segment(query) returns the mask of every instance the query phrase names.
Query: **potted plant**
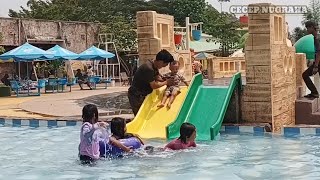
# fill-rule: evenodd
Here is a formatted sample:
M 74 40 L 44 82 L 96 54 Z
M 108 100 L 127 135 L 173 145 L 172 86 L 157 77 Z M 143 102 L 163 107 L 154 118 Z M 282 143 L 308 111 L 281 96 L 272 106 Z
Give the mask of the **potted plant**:
M 42 63 L 38 62 L 37 62 L 35 66 L 35 68 L 37 75 L 39 79 L 44 78 L 49 76 L 47 70 L 47 62 Z
M 64 61 L 60 60 L 56 60 L 54 61 L 50 61 L 50 62 L 47 66 L 47 71 L 50 73 L 48 74 L 56 78 L 61 78 L 65 77 L 66 72 L 65 71 L 64 65 Z M 51 86 L 46 86 L 45 89 L 48 90 L 53 90 L 53 87 Z M 58 88 L 60 88 L 59 86 Z

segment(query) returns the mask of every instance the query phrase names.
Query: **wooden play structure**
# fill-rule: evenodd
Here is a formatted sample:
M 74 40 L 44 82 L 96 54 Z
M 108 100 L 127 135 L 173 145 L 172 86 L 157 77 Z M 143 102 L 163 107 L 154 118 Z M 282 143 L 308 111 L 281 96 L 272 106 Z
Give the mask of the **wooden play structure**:
M 298 124 L 319 124 L 320 120 L 319 101 L 302 99 L 306 92 L 306 88 L 301 76 L 306 67 L 306 54 L 296 53 L 295 49 L 288 38 L 288 30 L 284 14 L 248 14 L 248 37 L 245 47 L 245 57 L 214 57 L 207 61 L 208 74 L 210 79 L 226 77 L 230 77 L 237 72 L 241 72 L 246 79 L 243 90 L 240 94 L 241 118 L 241 122 L 246 123 L 271 123 L 273 132 L 280 133 L 283 126 L 292 126 Z M 138 12 L 137 17 L 140 64 L 149 59 L 153 59 L 158 51 L 162 49 L 166 49 L 173 53 L 175 59 L 181 63 L 181 71 L 189 81 L 192 77 L 190 48 L 189 48 L 187 39 L 184 46 L 177 48 L 174 33 L 174 22 L 172 16 L 159 14 L 153 11 Z M 249 4 L 253 8 L 256 6 L 267 8 L 275 5 L 267 3 Z M 187 32 L 182 36 L 191 37 L 192 29 L 187 28 Z M 165 68 L 162 73 L 168 71 Z
M 189 23 L 189 17 L 186 18 L 186 27 L 174 27 L 174 20 L 173 16 L 167 15 L 159 14 L 154 11 L 141 11 L 137 13 L 137 25 L 138 37 L 139 59 L 139 64 L 143 64 L 145 61 L 154 59 L 156 55 L 161 49 L 165 49 L 172 53 L 175 59 L 180 62 L 180 72 L 184 75 L 187 80 L 191 80 L 192 76 L 192 65 L 190 48 L 189 44 L 190 40 L 198 40 L 201 38 L 202 28 L 202 23 Z M 161 69 L 161 73 L 167 72 L 169 68 Z
M 288 32 L 284 14 L 248 14 L 249 20 L 248 22 L 249 36 L 246 43 L 245 50 L 246 78 L 246 84 L 244 88 L 242 99 L 242 119 L 248 122 L 253 122 L 272 123 L 274 132 L 280 132 L 283 126 L 296 124 L 296 110 L 295 105 L 297 97 L 299 98 L 305 91 L 301 74 L 305 69 L 306 59 L 304 54 L 295 54 L 295 48 L 288 44 Z M 270 7 L 275 5 L 264 3 L 259 4 L 252 4 L 248 6 Z

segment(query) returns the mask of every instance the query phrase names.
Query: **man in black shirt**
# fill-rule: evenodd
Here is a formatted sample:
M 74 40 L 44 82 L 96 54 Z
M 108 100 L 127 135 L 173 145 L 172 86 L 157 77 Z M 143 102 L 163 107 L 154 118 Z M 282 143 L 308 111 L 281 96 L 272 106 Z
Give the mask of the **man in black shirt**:
M 305 22 L 305 26 L 307 29 L 308 34 L 312 34 L 314 37 L 315 58 L 313 65 L 310 66 L 302 75 L 303 78 L 306 85 L 311 92 L 311 93 L 305 96 L 307 98 L 312 98 L 310 99 L 319 98 L 319 94 L 315 86 L 311 80 L 310 77 L 318 73 L 319 71 L 319 67 L 318 69 L 319 64 L 320 52 L 320 48 L 318 34 L 317 29 L 318 31 L 318 24 L 314 22 L 310 21 Z
M 174 80 L 173 79 L 169 79 L 165 81 L 162 81 L 160 77 L 161 77 L 158 70 L 164 67 L 168 66 L 169 63 L 174 61 L 174 59 L 172 55 L 166 50 L 162 50 L 156 55 L 156 59 L 153 61 L 149 60 L 138 68 L 135 73 L 131 86 L 128 91 L 128 96 L 130 105 L 135 116 L 138 112 L 146 96 L 151 93 L 153 89 L 157 89 L 163 86 L 167 85 L 171 86 L 174 82 Z

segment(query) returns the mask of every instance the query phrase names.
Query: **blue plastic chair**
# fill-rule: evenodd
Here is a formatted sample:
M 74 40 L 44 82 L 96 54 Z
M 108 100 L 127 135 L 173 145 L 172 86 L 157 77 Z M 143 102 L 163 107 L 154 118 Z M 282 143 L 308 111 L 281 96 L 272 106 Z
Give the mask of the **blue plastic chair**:
M 95 78 L 96 83 L 100 83 L 101 79 L 101 77 L 97 76 L 93 77 Z
M 110 84 L 112 80 L 111 78 L 107 78 L 109 79 L 104 79 L 101 81 L 105 83 L 105 89 L 107 89 L 108 84 Z
M 57 89 L 58 84 L 57 81 L 59 80 L 55 79 L 51 79 L 49 78 L 46 84 L 46 86 L 50 86 L 54 89 L 52 89 L 52 93 L 54 93 L 55 89 L 56 89 L 56 87 L 58 92 L 58 87 Z M 45 88 L 45 93 L 47 93 L 47 91 Z
M 38 89 L 38 95 L 40 96 L 41 95 L 41 91 L 39 91 L 43 88 L 45 88 L 47 81 L 48 80 L 43 79 L 39 79 L 38 81 L 38 85 L 36 86 Z
M 101 79 L 103 79 L 99 76 L 95 76 L 94 79 L 95 77 L 95 84 L 100 84 L 101 83 Z M 95 87 L 96 89 L 96 86 Z
M 58 80 L 58 85 L 62 87 L 62 91 L 61 92 L 65 91 L 64 90 L 64 86 L 67 85 L 68 82 L 66 78 L 62 78 Z M 57 90 L 59 93 L 59 88 Z
M 18 81 L 10 81 L 10 85 L 12 90 L 16 93 L 17 97 L 19 97 L 19 92 L 21 91 L 22 87 L 22 85 L 21 87 Z
M 93 76 L 89 77 L 88 76 L 88 80 L 91 85 L 93 85 L 93 89 L 96 89 L 96 78 Z
M 69 93 L 70 92 L 72 91 L 72 85 L 73 87 L 76 83 L 77 85 L 77 79 L 79 78 L 75 77 L 77 78 L 72 78 L 71 82 L 67 82 L 67 84 L 66 85 L 70 87 Z

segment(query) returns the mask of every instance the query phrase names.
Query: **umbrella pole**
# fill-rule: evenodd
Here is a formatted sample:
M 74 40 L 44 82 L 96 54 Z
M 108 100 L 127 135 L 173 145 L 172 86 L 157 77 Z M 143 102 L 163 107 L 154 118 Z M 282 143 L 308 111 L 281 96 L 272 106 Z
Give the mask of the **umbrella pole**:
M 68 61 L 70 60 L 67 60 L 66 62 L 65 60 L 65 66 L 67 70 L 66 73 L 67 82 L 69 82 L 69 73 L 68 75 L 69 70 L 68 72 L 69 67 L 69 63 L 67 62 Z
M 32 62 L 32 66 L 33 72 L 35 75 L 36 81 L 38 81 L 38 77 L 35 66 L 34 67 L 34 62 Z
M 20 67 L 20 60 L 18 63 L 18 70 L 19 78 L 21 78 L 21 71 L 20 73 L 21 67 L 20 69 L 21 65 Z
M 28 61 L 27 63 L 27 86 L 28 90 L 27 88 L 28 93 L 28 97 L 30 95 L 30 91 L 29 88 L 30 90 L 29 78 L 29 74 L 28 65 Z

